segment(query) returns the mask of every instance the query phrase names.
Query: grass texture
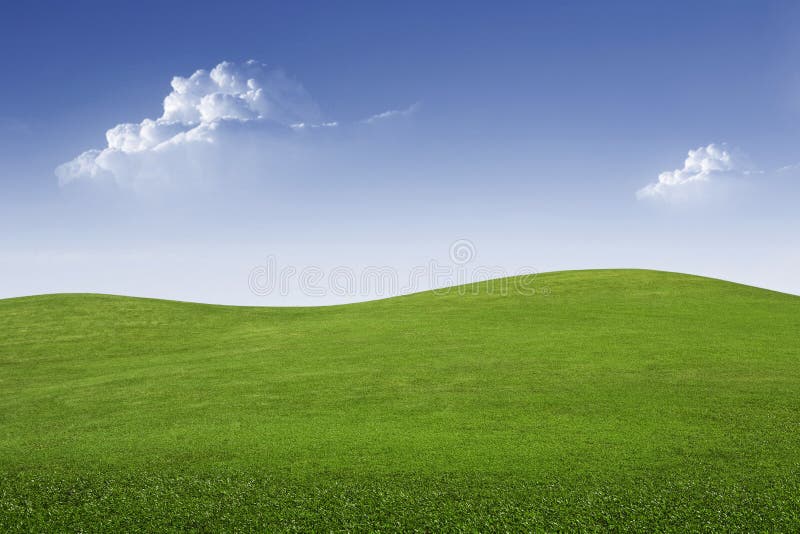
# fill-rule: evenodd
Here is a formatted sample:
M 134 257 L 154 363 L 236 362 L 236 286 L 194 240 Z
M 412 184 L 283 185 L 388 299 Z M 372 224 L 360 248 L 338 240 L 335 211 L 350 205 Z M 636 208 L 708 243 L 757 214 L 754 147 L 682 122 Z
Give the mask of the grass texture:
M 707 278 L 638 269 L 560 272 L 493 282 L 352 305 L 296 308 L 229 307 L 91 294 L 58 294 L 0 300 L 0 531 L 266 530 L 271 531 L 800 531 L 800 298 Z

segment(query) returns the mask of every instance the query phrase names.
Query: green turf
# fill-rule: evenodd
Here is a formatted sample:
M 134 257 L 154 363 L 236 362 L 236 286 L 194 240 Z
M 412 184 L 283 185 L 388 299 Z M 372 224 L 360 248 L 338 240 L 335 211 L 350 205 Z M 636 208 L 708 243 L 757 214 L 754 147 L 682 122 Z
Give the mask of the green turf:
M 639 270 L 601 270 L 552 273 L 509 282 L 508 291 L 487 282 L 441 294 L 430 292 L 360 304 L 311 308 L 228 307 L 87 294 L 50 295 L 0 300 L 0 530 L 104 530 L 226 529 L 307 530 L 800 530 L 800 297 L 694 276 Z M 523 295 L 514 287 L 522 282 L 536 290 Z

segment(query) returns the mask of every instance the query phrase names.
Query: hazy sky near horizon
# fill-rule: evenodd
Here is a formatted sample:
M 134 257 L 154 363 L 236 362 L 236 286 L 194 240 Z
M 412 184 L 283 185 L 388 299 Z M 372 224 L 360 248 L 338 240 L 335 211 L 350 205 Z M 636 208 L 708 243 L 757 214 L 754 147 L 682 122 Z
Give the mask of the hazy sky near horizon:
M 663 2 L 529 2 L 490 4 L 407 2 L 390 7 L 381 3 L 241 2 L 30 3 L 6 7 L 0 23 L 0 52 L 4 73 L 0 91 L 0 298 L 47 292 L 100 292 L 232 304 L 292 305 L 349 302 L 448 283 L 428 276 L 433 264 L 459 276 L 584 268 L 636 267 L 689 272 L 800 294 L 800 4 L 787 1 Z M 400 287 L 369 288 L 363 273 L 393 269 Z M 331 273 L 351 272 L 355 287 L 343 292 L 330 289 Z M 284 275 L 287 287 L 265 290 L 264 272 Z M 408 285 L 421 267 L 427 275 Z M 457 256 L 459 243 L 469 252 L 466 258 Z

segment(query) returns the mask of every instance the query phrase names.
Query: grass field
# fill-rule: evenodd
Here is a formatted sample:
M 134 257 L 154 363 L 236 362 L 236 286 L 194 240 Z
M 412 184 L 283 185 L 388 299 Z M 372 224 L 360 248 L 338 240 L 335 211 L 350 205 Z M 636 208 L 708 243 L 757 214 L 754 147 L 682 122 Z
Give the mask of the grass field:
M 193 530 L 465 530 L 800 531 L 800 297 L 700 277 L 635 269 L 544 273 L 533 280 L 536 294 L 502 293 L 485 283 L 445 294 L 425 293 L 360 304 L 312 308 L 229 307 L 88 294 L 49 295 L 0 300 L 0 531 Z

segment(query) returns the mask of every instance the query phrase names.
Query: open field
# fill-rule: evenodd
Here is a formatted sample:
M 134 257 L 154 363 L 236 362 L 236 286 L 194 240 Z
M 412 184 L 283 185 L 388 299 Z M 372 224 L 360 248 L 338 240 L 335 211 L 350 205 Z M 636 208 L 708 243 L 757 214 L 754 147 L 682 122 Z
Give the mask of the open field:
M 532 279 L 536 294 L 501 293 L 487 283 L 445 294 L 425 293 L 360 304 L 313 308 L 228 307 L 100 295 L 66 294 L 0 300 L 0 531 L 137 529 L 404 530 L 800 530 L 800 297 L 700 277 L 635 269 L 548 273 Z

